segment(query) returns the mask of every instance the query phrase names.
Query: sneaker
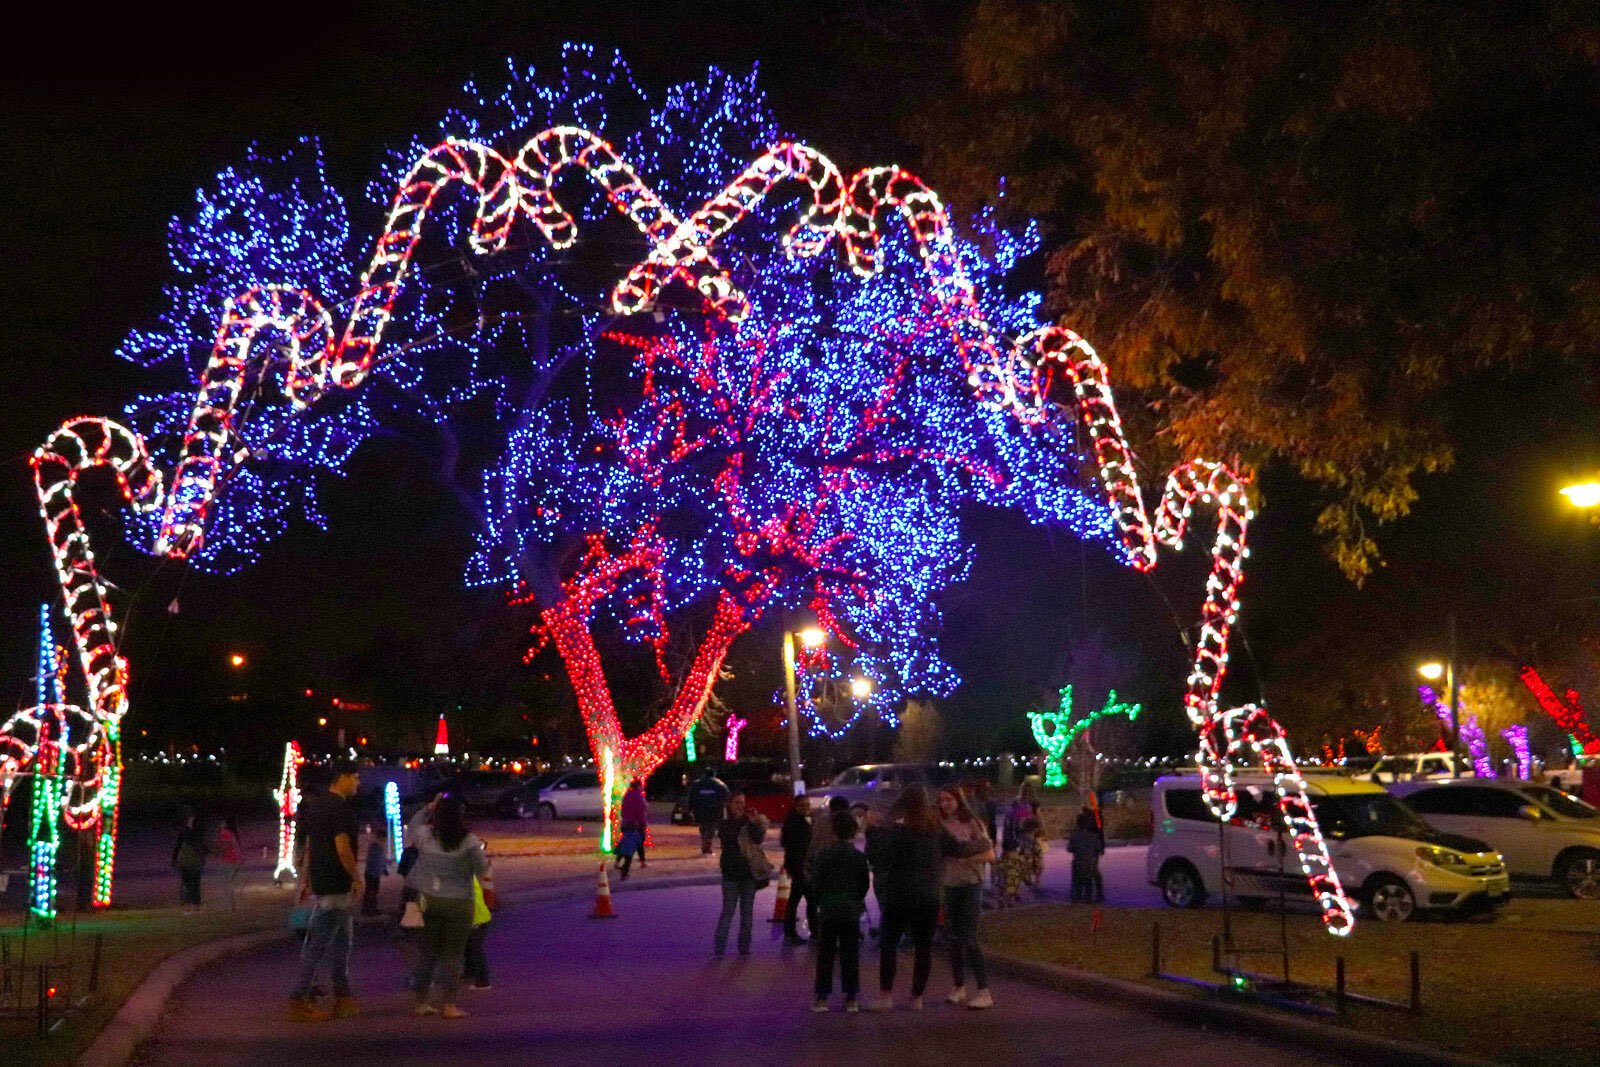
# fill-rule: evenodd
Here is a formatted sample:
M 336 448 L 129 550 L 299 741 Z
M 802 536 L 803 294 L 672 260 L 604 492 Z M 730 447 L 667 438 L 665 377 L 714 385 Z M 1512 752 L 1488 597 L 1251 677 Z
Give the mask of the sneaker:
M 894 1002 L 891 994 L 885 994 L 873 1001 L 869 1005 L 869 1010 L 876 1012 L 888 1012 L 894 1010 Z
M 994 1006 L 994 1001 L 989 989 L 981 989 L 969 999 L 966 1006 L 971 1009 L 986 1009 Z
M 447 1019 L 459 1019 L 468 1017 L 468 1013 L 453 1004 L 444 1005 L 440 1013 L 442 1018 Z
M 440 1009 L 428 1003 L 419 1003 L 414 1006 L 411 1014 L 415 1017 L 422 1017 L 440 1014 Z
M 958 1005 L 967 1001 L 967 992 L 964 986 L 958 986 L 953 988 L 946 998 L 946 1002 L 953 1005 Z
M 853 998 L 846 1001 L 844 1009 L 846 1013 L 859 1013 L 859 1003 Z
M 830 1009 L 827 999 L 817 999 L 811 1006 L 812 1013 L 827 1013 Z
M 332 1011 L 332 1016 L 338 1018 L 350 1018 L 360 1014 L 360 1005 L 354 998 L 347 996 L 339 996 L 335 1001 Z
M 922 1011 L 924 1008 L 923 996 L 914 996 L 911 1000 L 909 1006 L 912 1011 Z
M 318 1005 L 312 1000 L 300 997 L 290 999 L 290 1014 L 293 1019 L 301 1021 L 325 1021 L 332 1018 L 332 1012 Z

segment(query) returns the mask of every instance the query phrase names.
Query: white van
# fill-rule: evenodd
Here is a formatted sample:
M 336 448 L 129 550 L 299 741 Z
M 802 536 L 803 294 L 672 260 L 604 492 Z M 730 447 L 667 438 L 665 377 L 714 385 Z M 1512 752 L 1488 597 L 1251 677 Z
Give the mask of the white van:
M 1340 882 L 1367 914 L 1385 921 L 1407 921 L 1419 911 L 1469 912 L 1493 909 L 1508 900 L 1511 885 L 1502 858 L 1482 841 L 1436 832 L 1374 782 L 1331 775 L 1314 775 L 1307 779 L 1310 798 Z M 1214 892 L 1228 891 L 1242 902 L 1259 903 L 1279 895 L 1309 897 L 1310 890 L 1279 812 L 1272 778 L 1264 775 L 1241 775 L 1236 779 L 1239 801 L 1234 818 L 1221 826 L 1205 804 L 1198 776 L 1163 777 L 1156 782 L 1152 797 L 1154 835 L 1147 856 L 1147 875 L 1170 907 L 1198 907 Z

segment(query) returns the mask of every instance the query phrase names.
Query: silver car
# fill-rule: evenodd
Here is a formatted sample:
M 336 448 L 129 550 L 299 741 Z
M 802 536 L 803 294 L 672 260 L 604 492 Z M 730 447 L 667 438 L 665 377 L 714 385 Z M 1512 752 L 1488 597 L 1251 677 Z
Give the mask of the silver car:
M 862 806 L 879 811 L 887 809 L 907 785 L 915 782 L 923 784 L 930 792 L 954 780 L 955 776 L 951 770 L 929 763 L 884 763 L 853 766 L 837 774 L 827 785 L 808 790 L 806 794 L 817 805 L 826 805 L 834 796 L 844 796 L 853 807 Z

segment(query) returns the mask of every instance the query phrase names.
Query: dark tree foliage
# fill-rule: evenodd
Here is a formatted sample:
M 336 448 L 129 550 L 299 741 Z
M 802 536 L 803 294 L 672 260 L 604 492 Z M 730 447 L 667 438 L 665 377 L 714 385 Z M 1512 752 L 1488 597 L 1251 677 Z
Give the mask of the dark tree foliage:
M 1259 466 L 1286 463 L 1316 488 L 1327 552 L 1359 584 L 1378 560 L 1375 527 L 1408 514 L 1422 474 L 1449 467 L 1461 438 L 1482 428 L 1449 420 L 1450 398 L 1493 377 L 1580 359 L 1600 343 L 1600 76 L 1600 8 L 1585 3 L 1479 0 L 1286 4 L 1283 0 L 1147 0 L 1143 2 L 984 0 L 975 4 L 876 4 L 865 25 L 911 27 L 925 36 L 882 49 L 885 78 L 905 86 L 920 78 L 895 56 L 922 54 L 928 102 L 902 118 L 937 186 L 961 202 L 994 201 L 1053 223 L 1048 307 L 1105 355 L 1146 461 L 1201 454 Z

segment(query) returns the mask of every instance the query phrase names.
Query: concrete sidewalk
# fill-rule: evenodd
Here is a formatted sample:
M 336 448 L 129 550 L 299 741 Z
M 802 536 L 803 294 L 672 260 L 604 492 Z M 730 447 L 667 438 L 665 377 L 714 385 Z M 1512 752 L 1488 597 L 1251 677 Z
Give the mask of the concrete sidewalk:
M 588 920 L 586 900 L 514 907 L 497 919 L 488 943 L 495 988 L 461 995 L 472 1018 L 455 1022 L 410 1017 L 399 952 L 391 940 L 363 930 L 352 970 L 366 1014 L 354 1019 L 320 1024 L 289 1022 L 285 997 L 295 969 L 295 946 L 285 943 L 210 964 L 185 983 L 139 1063 L 316 1065 L 367 1061 L 388 1064 L 504 1063 L 583 1064 L 630 1061 L 747 1065 L 752 1062 L 1035 1063 L 1145 1064 L 1175 1060 L 1261 1065 L 1330 1063 L 1292 1050 L 1165 1022 L 1143 1013 L 1071 998 L 1005 980 L 994 983 L 998 1008 L 983 1013 L 943 1005 L 949 982 L 946 959 L 937 956 L 926 1012 L 810 1014 L 811 952 L 778 944 L 779 927 L 762 921 L 772 908 L 771 890 L 757 896 L 757 943 L 752 957 L 712 961 L 709 944 L 721 894 L 715 885 L 619 894 L 617 920 Z M 870 953 L 862 968 L 865 987 L 875 986 L 876 958 Z M 909 954 L 902 956 L 901 997 L 909 980 Z

